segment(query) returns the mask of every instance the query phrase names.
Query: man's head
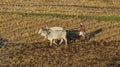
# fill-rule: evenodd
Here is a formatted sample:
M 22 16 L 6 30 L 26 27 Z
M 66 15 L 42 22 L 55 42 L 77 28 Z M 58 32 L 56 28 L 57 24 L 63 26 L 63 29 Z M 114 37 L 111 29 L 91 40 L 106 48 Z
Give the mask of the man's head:
M 80 23 L 80 26 L 83 26 L 83 23 Z

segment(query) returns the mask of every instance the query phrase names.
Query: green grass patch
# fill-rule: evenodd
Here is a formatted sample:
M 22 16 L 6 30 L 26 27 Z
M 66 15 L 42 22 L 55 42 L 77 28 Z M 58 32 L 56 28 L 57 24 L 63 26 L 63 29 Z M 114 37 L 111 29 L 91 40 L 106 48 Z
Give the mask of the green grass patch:
M 74 17 L 72 18 L 77 17 L 83 19 L 90 20 L 94 20 L 107 21 L 120 21 L 120 16 L 90 16 L 78 15 L 80 16 L 72 15 L 61 14 L 53 13 L 41 13 L 27 12 L 11 12 L 13 11 L 9 12 L 5 11 L 1 11 L 0 14 L 16 14 L 26 16 L 47 16 L 54 17 L 61 18 Z
M 79 16 L 79 18 L 91 20 L 95 20 L 93 19 L 97 20 L 108 21 L 120 21 L 120 16 Z
M 0 12 L 0 14 L 16 14 L 26 16 L 45 16 L 58 17 L 58 18 L 61 17 L 65 17 L 63 18 L 67 17 L 70 17 L 70 15 L 61 14 L 53 13 L 39 13 L 27 12 L 7 12 L 3 11 L 5 12 Z

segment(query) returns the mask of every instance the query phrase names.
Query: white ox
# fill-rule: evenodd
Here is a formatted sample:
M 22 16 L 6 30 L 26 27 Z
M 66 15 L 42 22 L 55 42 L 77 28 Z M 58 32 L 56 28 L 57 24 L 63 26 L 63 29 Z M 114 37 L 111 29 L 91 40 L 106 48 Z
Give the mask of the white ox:
M 57 30 L 65 30 L 61 27 L 45 27 L 46 29 Z M 41 36 L 44 36 L 44 38 L 43 40 L 44 42 L 47 37 L 47 35 L 43 33 L 42 33 L 42 29 L 40 29 L 38 33 L 39 34 L 41 34 Z
M 63 41 L 64 39 L 65 41 L 66 46 L 67 44 L 67 40 L 66 35 L 67 37 L 67 32 L 64 30 L 54 30 L 43 28 L 41 30 L 41 36 L 42 34 L 42 33 L 46 35 L 47 39 L 50 41 L 50 45 L 52 45 L 52 43 L 55 43 L 56 45 L 55 40 L 57 39 L 61 40 L 59 44 L 60 45 Z

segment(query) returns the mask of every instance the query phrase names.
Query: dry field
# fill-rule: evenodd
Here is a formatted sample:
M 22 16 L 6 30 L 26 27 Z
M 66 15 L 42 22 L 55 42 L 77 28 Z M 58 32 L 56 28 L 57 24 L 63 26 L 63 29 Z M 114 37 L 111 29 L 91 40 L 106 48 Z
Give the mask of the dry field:
M 53 0 L 33 0 L 35 1 L 29 0 L 0 0 L 0 53 L 0 67 L 120 67 L 120 16 L 120 1 L 118 0 L 87 0 L 60 0 L 62 1 L 57 0 L 51 1 Z M 60 26 L 64 28 L 65 30 L 69 31 L 73 31 L 72 34 L 76 31 L 78 31 L 79 23 L 83 22 L 86 28 L 87 36 L 90 39 L 87 41 L 83 38 L 77 38 L 72 35 L 68 37 L 72 39 L 70 40 L 69 41 L 69 45 L 67 46 L 63 43 L 60 45 L 56 45 L 50 46 L 48 41 L 47 39 L 44 43 L 42 40 L 44 39 L 38 34 L 38 32 L 41 27 L 48 26 L 50 27 L 55 26 Z M 85 16 L 83 17 L 78 17 L 80 16 Z M 74 15 L 74 17 L 71 16 Z M 24 14 L 27 13 L 29 14 Z M 46 15 L 43 14 L 45 13 Z M 62 18 L 61 16 L 62 13 Z
M 28 12 L 44 13 L 59 13 L 73 15 L 102 15 L 103 17 L 103 15 L 107 16 L 105 15 L 110 16 L 119 16 L 120 14 L 120 1 L 118 0 L 83 0 L 85 1 L 81 0 L 77 1 L 77 0 L 53 0 L 55 1 L 51 0 L 16 0 L 18 1 L 14 0 L 4 0 L 0 1 L 0 10 L 3 11 L 13 11 Z

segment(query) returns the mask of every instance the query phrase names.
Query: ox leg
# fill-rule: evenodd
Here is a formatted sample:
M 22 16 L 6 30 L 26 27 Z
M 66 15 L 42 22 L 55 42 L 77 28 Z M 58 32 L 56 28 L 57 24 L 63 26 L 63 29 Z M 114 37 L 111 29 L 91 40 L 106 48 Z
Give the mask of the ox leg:
M 53 39 L 53 43 L 57 45 L 56 41 L 54 40 Z
M 52 38 L 50 41 L 50 46 L 52 46 Z
M 67 40 L 65 37 L 64 41 L 65 39 L 65 44 L 68 45 Z
M 46 39 L 46 35 L 43 40 L 44 42 Z
M 59 44 L 60 45 L 63 41 L 63 40 L 62 38 Z

